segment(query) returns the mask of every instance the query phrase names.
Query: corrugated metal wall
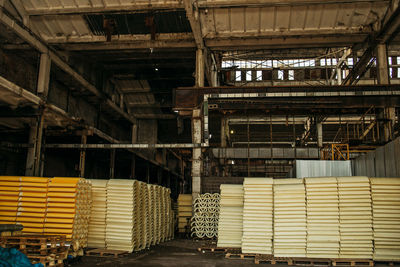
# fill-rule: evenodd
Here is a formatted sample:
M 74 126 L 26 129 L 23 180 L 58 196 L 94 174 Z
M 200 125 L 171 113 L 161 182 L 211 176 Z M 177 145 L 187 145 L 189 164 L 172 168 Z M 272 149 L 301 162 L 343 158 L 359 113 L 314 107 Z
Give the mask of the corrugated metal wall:
M 382 147 L 377 148 L 376 150 L 368 153 L 359 157 L 352 161 L 353 173 L 357 176 L 380 177 L 400 177 L 400 137 Z
M 300 178 L 311 177 L 339 176 L 352 176 L 351 161 L 341 161 L 319 160 L 296 160 L 294 165 L 295 172 L 296 172 L 294 177 Z

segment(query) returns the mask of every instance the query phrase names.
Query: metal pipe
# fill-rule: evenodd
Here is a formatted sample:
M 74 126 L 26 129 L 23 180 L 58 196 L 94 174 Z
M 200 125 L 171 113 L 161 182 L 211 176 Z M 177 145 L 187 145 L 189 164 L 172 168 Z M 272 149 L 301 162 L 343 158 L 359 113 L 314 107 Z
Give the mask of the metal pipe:
M 193 144 L 183 144 L 185 143 L 179 144 L 123 144 L 118 144 L 46 144 L 45 147 L 46 149 L 51 148 L 58 149 L 56 148 L 75 149 L 145 149 L 166 148 L 196 148 L 207 147 L 207 145 L 203 143 Z

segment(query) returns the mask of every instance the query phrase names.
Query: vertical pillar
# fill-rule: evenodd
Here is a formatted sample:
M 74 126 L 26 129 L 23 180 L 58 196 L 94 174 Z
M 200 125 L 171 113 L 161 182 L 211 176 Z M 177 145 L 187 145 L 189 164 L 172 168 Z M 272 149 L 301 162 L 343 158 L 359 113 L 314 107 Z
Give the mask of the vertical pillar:
M 205 64 L 204 57 L 204 53 L 203 49 L 197 49 L 196 54 L 196 73 L 195 77 L 196 81 L 196 87 L 204 87 Z
M 115 163 L 116 149 L 111 149 L 110 154 L 110 179 L 114 179 L 115 175 Z
M 376 49 L 376 53 L 377 73 L 377 78 L 378 84 L 390 84 L 389 73 L 388 60 L 386 44 L 379 44 Z
M 197 198 L 197 197 L 201 192 L 201 171 L 202 161 L 201 156 L 202 150 L 201 152 L 201 147 L 193 148 L 192 163 L 192 191 L 193 199 Z M 192 143 L 197 144 L 201 144 L 202 138 L 201 115 L 201 109 L 194 109 L 192 117 Z
M 385 107 L 383 111 L 384 120 L 383 127 L 383 134 L 382 136 L 383 140 L 381 141 L 387 142 L 393 139 L 393 125 L 395 125 L 396 114 L 395 113 L 395 108 L 393 107 Z
M 86 153 L 86 149 L 81 149 L 80 154 L 79 170 L 80 174 L 79 177 L 85 177 L 85 167 Z M 81 144 L 86 144 L 87 142 L 87 137 L 86 133 L 82 133 L 81 140 Z
M 49 85 L 50 76 L 51 60 L 48 54 L 41 54 L 40 59 L 39 73 L 38 77 L 37 90 L 38 95 L 45 99 L 46 99 L 48 95 Z
M 132 154 L 131 165 L 131 179 L 134 179 L 136 176 L 136 156 L 133 152 Z M 138 132 L 137 127 L 137 123 L 136 123 L 132 125 L 131 142 L 133 144 L 137 143 Z
M 42 153 L 42 143 L 44 123 L 44 117 L 42 114 L 31 126 L 29 136 L 29 143 L 34 145 L 28 149 L 25 174 L 27 176 L 39 176 L 41 172 L 40 170 Z
M 221 147 L 223 148 L 227 147 L 227 137 L 226 133 L 227 129 L 227 119 L 224 117 L 222 117 L 221 120 Z
M 322 122 L 317 122 L 317 133 L 318 137 L 317 142 L 319 148 L 322 148 L 323 146 L 323 131 Z

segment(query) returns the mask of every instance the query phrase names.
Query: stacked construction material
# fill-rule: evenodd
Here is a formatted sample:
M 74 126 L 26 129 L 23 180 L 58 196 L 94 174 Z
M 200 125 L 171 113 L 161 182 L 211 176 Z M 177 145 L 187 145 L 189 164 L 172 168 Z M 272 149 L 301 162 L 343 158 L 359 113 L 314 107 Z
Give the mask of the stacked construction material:
M 146 248 L 150 247 L 150 243 L 149 240 L 150 236 L 149 221 L 150 219 L 148 218 L 149 214 L 149 200 L 148 193 L 149 195 L 148 188 L 148 187 L 146 183 L 142 183 L 141 186 L 142 186 L 141 191 L 142 189 L 143 212 L 142 214 L 143 218 L 143 222 L 142 220 L 144 232 L 142 243 L 143 242 L 145 248 Z
M 218 233 L 218 224 L 219 210 L 220 194 L 216 193 L 214 194 L 206 193 L 198 196 L 195 200 L 193 205 L 194 215 L 192 219 L 191 227 L 192 235 L 201 238 L 205 237 L 210 238 L 216 237 Z
M 320 178 L 305 178 L 307 205 L 307 257 L 316 258 L 338 258 L 339 254 L 339 243 L 340 239 L 339 228 L 339 204 L 337 184 L 337 179 L 334 177 L 324 177 Z
M 87 246 L 88 227 L 91 207 L 91 187 L 90 182 L 82 178 L 66 178 L 56 177 L 50 179 L 47 196 L 47 210 L 44 230 L 45 234 L 62 234 L 66 235 L 67 240 L 71 240 L 75 250 L 76 249 Z
M 371 196 L 370 185 L 368 177 L 338 177 L 339 206 L 340 224 L 340 258 L 349 258 L 372 259 L 373 253 L 373 244 L 372 217 Z
M 139 249 L 137 250 L 141 250 L 145 248 L 146 248 L 146 220 L 146 212 L 147 204 L 146 206 L 147 200 L 145 198 L 147 190 L 147 184 L 143 182 L 140 182 L 139 185 L 140 196 L 140 200 L 138 204 L 139 215 L 140 221 L 140 228 Z
M 190 194 L 180 194 L 178 197 L 178 229 L 179 233 L 184 233 L 188 231 L 189 229 L 189 223 L 190 219 L 192 216 L 192 195 Z
M 156 229 L 155 227 L 156 235 L 156 244 L 160 243 L 161 242 L 162 228 L 162 203 L 161 193 L 162 187 L 158 185 L 157 184 L 155 188 L 156 190 Z
M 274 256 L 279 257 L 306 257 L 307 230 L 306 203 L 305 194 L 305 188 L 302 179 L 278 179 L 274 181 Z
M 244 194 L 243 189 L 243 185 L 222 184 L 220 187 L 221 191 L 220 208 L 219 222 L 218 229 L 218 247 L 233 247 L 240 248 L 242 243 L 243 223 L 243 200 Z
M 134 194 L 133 203 L 134 207 L 133 222 L 133 234 L 134 250 L 137 251 L 143 249 L 142 238 L 143 233 L 142 224 L 143 219 L 142 216 L 142 212 L 143 208 L 142 203 L 141 184 L 142 182 L 135 180 L 134 179 L 133 188 Z
M 243 218 L 243 226 L 242 249 L 242 253 L 272 254 L 273 221 L 273 178 L 245 178 L 243 185 L 244 195 Z
M 88 247 L 105 248 L 106 219 L 107 201 L 107 184 L 108 180 L 91 179 L 90 181 L 92 185 L 92 206 L 89 223 L 88 236 Z
M 20 185 L 20 177 L 8 176 L 2 176 L 0 179 L 0 224 L 15 224 L 19 205 Z
M 43 234 L 44 230 L 47 206 L 48 184 L 49 178 L 33 177 L 20 177 L 20 194 L 18 212 L 16 222 L 23 225 L 24 229 L 21 231 L 25 234 Z
M 173 201 L 171 198 L 171 191 L 168 187 L 167 191 L 166 198 L 165 202 L 166 200 L 167 204 L 167 210 L 169 214 L 168 225 L 168 229 L 167 240 L 170 240 L 174 238 L 175 224 L 175 211 L 172 209 Z
M 154 229 L 154 204 L 153 197 L 154 193 L 154 189 L 153 185 L 147 184 L 148 204 L 148 218 L 147 222 L 148 234 L 147 247 L 150 247 L 150 245 L 153 245 Z
M 157 195 L 156 197 L 157 191 L 157 186 L 155 185 L 151 185 L 151 196 L 152 206 L 151 204 L 152 212 L 151 216 L 152 220 L 152 234 L 151 245 L 153 245 L 157 244 L 157 215 L 158 211 L 157 206 Z
M 373 212 L 374 243 L 375 247 L 373 259 L 375 260 L 396 261 L 400 261 L 400 178 L 370 178 L 371 185 Z
M 106 232 L 106 245 L 107 249 L 118 250 L 122 250 L 132 252 L 136 246 L 134 239 L 134 218 L 136 211 L 136 206 L 134 201 L 135 197 L 134 184 L 138 182 L 135 180 L 112 179 L 108 181 L 107 188 L 107 197 Z

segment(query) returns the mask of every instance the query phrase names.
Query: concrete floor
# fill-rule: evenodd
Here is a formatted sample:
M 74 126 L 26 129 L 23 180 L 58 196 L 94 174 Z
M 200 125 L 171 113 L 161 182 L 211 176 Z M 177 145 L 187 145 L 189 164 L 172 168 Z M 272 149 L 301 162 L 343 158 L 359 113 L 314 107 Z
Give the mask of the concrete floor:
M 175 239 L 150 248 L 149 250 L 131 254 L 117 259 L 111 258 L 90 257 L 84 256 L 77 261 L 68 265 L 73 267 L 110 266 L 181 266 L 201 266 L 210 267 L 219 266 L 223 267 L 242 266 L 261 266 L 254 264 L 254 260 L 246 259 L 247 260 L 236 259 L 225 259 L 223 254 L 219 253 L 202 253 L 197 251 L 197 248 L 202 245 L 202 241 L 196 241 L 184 239 Z M 285 266 L 287 265 L 276 265 L 275 267 Z M 267 266 L 267 264 L 263 264 L 263 266 Z

